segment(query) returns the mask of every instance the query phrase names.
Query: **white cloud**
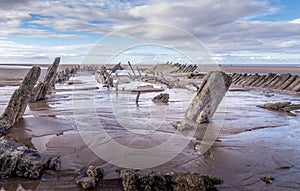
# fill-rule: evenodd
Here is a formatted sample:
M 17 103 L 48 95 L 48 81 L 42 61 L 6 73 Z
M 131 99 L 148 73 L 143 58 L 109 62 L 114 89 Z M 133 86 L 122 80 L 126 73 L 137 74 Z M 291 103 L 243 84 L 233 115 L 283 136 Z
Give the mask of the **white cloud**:
M 296 19 L 293 20 L 289 22 L 295 24 L 300 24 L 300 18 Z
M 52 60 L 54 57 L 59 56 L 63 58 L 61 59 L 66 61 L 65 63 L 78 63 L 78 61 L 82 60 L 87 53 L 89 49 L 94 45 L 92 44 L 69 45 L 59 46 L 50 46 L 46 47 L 37 45 L 29 45 L 18 43 L 4 39 L 0 39 L 0 55 L 1 59 L 0 63 L 40 63 L 41 59 L 44 63 L 47 61 Z
M 38 29 L 31 29 L 19 28 L 15 27 L 13 28 L 0 28 L 0 31 L 1 35 L 6 36 L 16 36 L 20 37 L 39 38 L 78 38 L 85 38 L 87 37 L 82 35 L 66 34 L 62 34 L 54 33 L 49 31 Z
M 16 10 L 12 10 L 8 11 L 1 11 L 0 14 L 0 26 L 3 27 L 10 27 L 19 26 L 22 22 L 23 21 L 30 18 L 30 15 L 29 17 L 28 13 Z
M 213 52 L 232 52 L 249 51 L 255 53 L 250 56 L 239 57 L 239 60 L 255 60 L 264 58 L 255 56 L 256 53 L 263 53 L 267 54 L 284 52 L 288 54 L 287 58 L 293 54 L 300 54 L 300 19 L 296 19 L 289 22 L 283 22 L 253 21 L 257 16 L 273 14 L 280 11 L 280 7 L 274 7 L 266 0 L 261 1 L 255 0 L 232 0 L 228 1 L 218 0 L 187 0 L 183 1 L 175 0 L 128 1 L 116 0 L 93 0 L 89 1 L 79 0 L 74 1 L 64 0 L 23 1 L 13 0 L 1 0 L 0 5 L 2 10 L 0 14 L 0 38 L 11 36 L 50 39 L 61 38 L 77 39 L 86 37 L 84 33 L 99 34 L 104 34 L 136 24 L 155 23 L 162 25 L 143 25 L 117 33 L 123 36 L 133 38 L 142 42 L 160 42 L 181 50 L 190 50 L 195 49 L 195 39 L 186 37 L 188 32 L 199 39 Z M 11 38 L 11 42 L 0 40 L 4 44 L 0 48 L 12 57 L 16 55 L 27 57 L 34 54 L 38 57 L 50 57 L 60 52 L 43 47 L 38 45 L 31 49 L 20 43 L 14 44 Z M 60 50 L 62 55 L 67 57 L 78 58 L 83 56 L 80 47 L 74 46 L 75 53 L 69 52 L 73 46 L 56 46 L 56 50 Z M 214 58 L 219 61 L 224 62 L 239 56 L 222 56 Z M 181 30 L 165 30 L 164 25 L 171 25 Z M 202 58 L 202 54 L 194 57 Z

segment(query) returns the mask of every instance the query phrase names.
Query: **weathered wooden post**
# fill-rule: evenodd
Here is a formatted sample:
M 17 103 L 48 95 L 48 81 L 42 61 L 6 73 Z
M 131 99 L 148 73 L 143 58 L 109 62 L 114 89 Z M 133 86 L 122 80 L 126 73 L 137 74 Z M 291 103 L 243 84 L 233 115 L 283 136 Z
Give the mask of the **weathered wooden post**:
M 96 76 L 97 82 L 102 83 L 109 89 L 109 87 L 113 87 L 113 77 L 112 79 L 111 74 L 108 73 L 106 68 L 105 66 L 101 66 L 99 73 L 96 73 Z M 117 69 L 116 67 L 116 69 L 115 72 Z
M 60 61 L 60 57 L 56 57 L 52 65 L 49 66 L 46 72 L 46 74 L 43 82 L 38 83 L 36 87 L 34 88 L 33 93 L 31 97 L 30 102 L 33 102 L 43 100 L 46 98 L 46 95 L 49 89 L 52 85 L 55 79 L 57 70 L 59 66 Z M 69 72 L 69 69 L 68 70 Z
M 23 115 L 25 111 L 34 87 L 40 75 L 41 71 L 40 67 L 32 67 L 30 71 L 27 74 L 19 88 L 15 90 L 11 97 L 5 110 L 3 113 L 0 118 L 0 132 L 5 132 L 19 120 Z
M 142 77 L 142 75 L 140 71 L 139 67 L 137 67 L 137 70 L 139 74 L 139 77 Z
M 218 106 L 222 100 L 225 95 L 231 84 L 232 80 L 230 76 L 221 71 L 214 71 L 208 73 L 204 78 L 202 83 L 196 95 L 191 103 L 188 108 L 185 115 L 186 118 L 194 121 L 197 123 L 209 123 L 211 120 Z
M 135 72 L 129 60 L 128 63 L 128 64 L 130 67 L 134 76 L 136 76 Z
M 138 105 L 140 95 L 140 91 L 138 91 L 136 97 L 136 105 Z
M 122 69 L 121 64 L 121 62 L 120 62 L 117 64 L 111 69 L 110 74 L 111 76 L 111 74 L 116 72 L 117 70 Z

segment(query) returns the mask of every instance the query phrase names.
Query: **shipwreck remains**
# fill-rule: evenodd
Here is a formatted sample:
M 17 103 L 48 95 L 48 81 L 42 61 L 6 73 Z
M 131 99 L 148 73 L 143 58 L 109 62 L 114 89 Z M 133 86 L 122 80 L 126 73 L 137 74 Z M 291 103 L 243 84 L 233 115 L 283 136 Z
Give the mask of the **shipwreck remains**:
M 172 191 L 197 191 L 218 190 L 215 186 L 223 183 L 222 179 L 210 176 L 205 176 L 195 173 L 176 172 L 164 173 L 158 173 L 146 170 L 121 170 L 120 174 L 122 181 L 124 191 L 130 191 L 149 190 Z
M 209 123 L 228 89 L 231 84 L 232 80 L 230 76 L 221 71 L 212 71 L 207 74 L 203 79 L 202 83 L 198 90 L 196 95 L 189 106 L 186 112 L 185 117 L 197 123 Z
M 33 90 L 36 83 L 40 75 L 41 71 L 40 67 L 32 67 L 24 79 L 19 88 L 15 90 L 10 99 L 6 108 L 0 118 L 0 132 L 5 132 L 11 127 L 18 121 L 21 119 L 25 111 L 31 95 L 32 95 Z
M 300 92 L 300 76 L 296 75 L 293 75 L 289 73 L 285 74 L 279 74 L 270 73 L 266 75 L 262 74 L 245 74 L 233 73 L 229 75 L 233 78 L 232 84 L 233 83 L 235 85 L 245 87 L 256 88 L 269 89 L 278 91 L 299 92 Z
M 100 83 L 104 84 L 104 87 L 110 88 L 108 87 L 113 87 L 113 78 L 111 77 L 112 71 L 110 74 L 107 70 L 105 66 L 101 66 L 100 70 L 96 72 L 96 75 L 95 76 L 98 83 Z
M 77 66 L 75 66 L 71 68 L 72 69 L 67 68 L 61 71 L 56 74 L 56 77 L 52 84 L 53 86 L 56 83 L 61 83 L 67 80 L 69 80 L 70 77 L 75 73 L 79 71 L 80 67 L 79 65 Z
M 46 72 L 43 82 L 39 82 L 34 88 L 30 101 L 30 102 L 34 102 L 42 100 L 45 100 L 47 92 L 48 92 L 49 88 L 53 85 L 56 75 L 57 70 L 59 66 L 60 61 L 60 57 L 56 57 L 52 65 L 49 66 Z
M 117 63 L 119 64 L 114 65 L 112 69 L 108 70 L 104 65 L 101 65 L 100 69 L 96 71 L 95 76 L 97 82 L 105 85 L 103 86 L 106 87 L 109 89 L 110 87 L 114 87 L 114 84 L 112 74 L 116 72 L 117 70 L 121 70 L 123 69 L 121 65 L 121 63 Z M 115 85 L 116 89 L 118 88 L 118 81 Z
M 43 170 L 52 170 L 59 171 L 61 165 L 60 156 L 43 156 L 39 154 L 36 150 L 30 149 L 26 146 L 24 144 L 18 143 L 11 138 L 7 136 L 2 136 L 0 139 L 0 179 L 9 177 L 13 176 L 17 176 L 32 179 L 37 179 L 41 177 Z

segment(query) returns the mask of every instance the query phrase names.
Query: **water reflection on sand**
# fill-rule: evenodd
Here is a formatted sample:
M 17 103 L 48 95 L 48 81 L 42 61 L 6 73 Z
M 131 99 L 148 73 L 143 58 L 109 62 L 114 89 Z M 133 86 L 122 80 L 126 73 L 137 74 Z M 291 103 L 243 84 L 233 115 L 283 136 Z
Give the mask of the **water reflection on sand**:
M 101 190 L 121 190 L 121 185 L 115 170 L 119 168 L 102 160 L 89 149 L 78 132 L 77 123 L 93 123 L 93 119 L 89 118 L 90 104 L 80 104 L 80 111 L 74 116 L 74 99 L 83 103 L 92 99 L 95 113 L 107 133 L 119 143 L 134 148 L 141 149 L 148 148 L 162 144 L 175 132 L 172 121 L 183 120 L 183 113 L 195 93 L 187 90 L 176 89 L 167 91 L 170 95 L 170 103 L 166 105 L 153 105 L 150 99 L 158 93 L 141 94 L 139 108 L 135 104 L 135 94 L 128 91 L 119 91 L 117 95 L 115 90 L 107 90 L 96 83 L 93 76 L 84 76 L 79 78 L 86 83 L 71 85 L 58 84 L 55 91 L 51 94 L 47 100 L 33 104 L 27 109 L 24 119 L 17 123 L 15 127 L 11 129 L 10 135 L 16 139 L 45 154 L 59 154 L 62 158 L 62 170 L 58 173 L 46 171 L 41 180 L 35 181 L 17 178 L 12 178 L 0 181 L 0 186 L 8 190 L 15 190 L 20 184 L 24 189 L 43 190 L 63 190 L 67 188 L 73 190 L 80 190 L 75 183 L 76 179 L 88 164 L 103 165 L 105 172 L 105 185 L 101 185 Z M 226 108 L 220 109 L 216 112 L 215 119 L 225 114 L 223 126 L 216 142 L 204 155 L 197 154 L 194 150 L 194 144 L 198 142 L 194 137 L 190 143 L 179 155 L 170 161 L 152 169 L 162 171 L 188 171 L 214 175 L 224 179 L 224 184 L 218 187 L 221 190 L 297 190 L 300 186 L 300 138 L 299 115 L 291 116 L 285 113 L 266 110 L 256 107 L 256 105 L 267 102 L 280 101 L 300 101 L 296 96 L 277 94 L 272 97 L 267 97 L 260 91 L 251 91 L 229 91 L 226 95 Z M 13 88 L 7 87 L 0 87 L 0 100 L 1 108 L 3 110 Z M 272 175 L 275 179 L 274 184 L 266 185 L 259 177 L 265 175 Z M 159 123 L 152 126 L 143 126 L 143 124 L 151 124 L 146 116 L 150 116 L 159 119 Z M 201 138 L 208 125 L 201 125 L 194 136 Z M 76 117 L 81 117 L 86 120 L 76 121 Z M 100 89 L 87 89 L 96 86 Z

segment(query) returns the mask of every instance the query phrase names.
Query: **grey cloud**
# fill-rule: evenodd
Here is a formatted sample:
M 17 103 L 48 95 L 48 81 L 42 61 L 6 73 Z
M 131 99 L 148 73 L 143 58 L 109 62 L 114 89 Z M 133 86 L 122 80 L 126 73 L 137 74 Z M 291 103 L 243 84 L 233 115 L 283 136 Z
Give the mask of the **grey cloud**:
M 295 48 L 300 46 L 299 40 L 300 38 L 300 34 L 296 31 L 300 31 L 300 25 L 285 22 L 237 22 L 215 28 L 208 28 L 204 30 L 211 31 L 211 37 L 202 38 L 201 35 L 196 36 L 202 40 L 209 46 L 215 50 L 225 50 L 229 51 L 248 50 L 254 50 L 267 52 L 276 51 L 283 51 L 283 46 L 285 46 L 284 51 L 291 51 Z
M 28 6 L 29 4 L 32 0 L 1 0 L 0 3 L 1 10 L 14 9 Z
M 233 22 L 239 19 L 261 13 L 267 8 L 266 2 L 258 1 L 234 0 L 229 1 L 211 0 L 189 0 L 187 1 L 180 1 L 166 2 L 149 5 L 134 7 L 128 13 L 138 18 L 143 18 L 147 22 L 157 22 L 161 23 L 174 25 L 185 28 L 186 27 L 192 27 L 208 25 L 219 25 L 228 23 Z
M 49 32 L 44 30 L 36 29 L 32 29 L 8 28 L 0 28 L 0 33 L 5 36 L 19 36 L 23 37 L 40 38 L 84 38 L 86 37 L 82 35 L 64 34 L 57 34 Z
M 278 8 L 271 7 L 266 1 L 243 1 L 234 0 L 230 1 L 210 0 L 204 0 L 202 1 L 188 1 L 171 3 L 167 2 L 141 6 L 132 8 L 129 13 L 137 18 L 141 19 L 145 22 L 168 24 L 176 26 L 194 35 L 206 44 L 209 49 L 213 51 L 237 51 L 242 50 L 255 51 L 272 52 L 287 51 L 285 52 L 293 51 L 300 46 L 299 40 L 300 38 L 300 25 L 296 23 L 282 22 L 274 22 L 252 21 L 248 19 L 263 14 L 268 14 Z M 163 41 L 174 41 L 180 45 L 184 40 L 184 36 L 166 31 L 160 31 L 154 28 L 149 27 L 144 29 L 143 33 L 133 32 L 127 36 L 134 36 L 147 39 L 159 39 Z

